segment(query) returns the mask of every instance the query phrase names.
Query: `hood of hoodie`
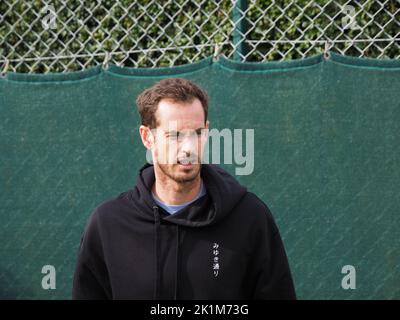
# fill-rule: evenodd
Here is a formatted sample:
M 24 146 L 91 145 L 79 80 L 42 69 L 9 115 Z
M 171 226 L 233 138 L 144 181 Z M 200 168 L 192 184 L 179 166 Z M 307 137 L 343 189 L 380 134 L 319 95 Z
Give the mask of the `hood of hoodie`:
M 184 209 L 172 215 L 165 215 L 161 217 L 164 220 L 179 225 L 194 227 L 199 227 L 213 224 L 219 221 L 228 215 L 246 193 L 247 189 L 241 185 L 235 178 L 219 166 L 210 164 L 202 164 L 200 174 L 206 187 L 207 193 L 206 197 L 202 197 Z M 155 181 L 154 166 L 146 163 L 140 170 L 137 179 L 135 187 L 130 191 L 130 199 L 133 205 L 138 209 L 133 211 L 143 219 L 154 222 L 154 208 L 157 206 L 151 195 L 151 189 Z

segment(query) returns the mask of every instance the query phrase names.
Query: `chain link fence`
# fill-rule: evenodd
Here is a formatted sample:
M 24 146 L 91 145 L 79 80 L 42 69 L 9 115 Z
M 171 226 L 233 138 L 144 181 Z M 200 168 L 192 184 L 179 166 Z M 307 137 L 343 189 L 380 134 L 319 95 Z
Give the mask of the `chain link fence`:
M 12 0 L 0 0 L 0 62 L 4 71 L 45 73 L 81 70 L 107 61 L 129 67 L 165 67 L 195 62 L 208 56 L 221 54 L 228 58 L 240 61 L 262 61 L 296 59 L 302 58 L 330 50 L 343 54 L 361 57 L 400 59 L 400 0 L 356 1 L 322 0 L 315 1 L 299 0 L 199 0 L 195 1 L 181 0 L 174 1 L 140 0 L 97 1 L 77 0 L 32 1 Z

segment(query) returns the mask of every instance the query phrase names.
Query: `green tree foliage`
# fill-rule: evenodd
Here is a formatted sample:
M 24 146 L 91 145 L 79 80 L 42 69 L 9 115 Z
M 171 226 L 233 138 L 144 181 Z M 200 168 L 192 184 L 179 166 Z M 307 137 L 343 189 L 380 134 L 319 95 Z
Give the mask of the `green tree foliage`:
M 132 67 L 157 67 L 183 64 L 203 58 L 213 54 L 215 43 L 223 43 L 222 53 L 231 58 L 234 52 L 233 34 L 236 23 L 232 20 L 236 0 L 200 0 L 196 1 L 180 0 L 136 0 L 102 1 L 74 0 L 34 1 L 8 0 L 0 2 L 0 59 L 10 58 L 14 70 L 21 72 L 53 72 L 78 70 L 102 63 L 106 52 L 112 52 L 112 62 Z M 342 39 L 350 42 L 336 44 L 335 49 L 356 56 L 394 58 L 399 55 L 399 45 L 388 42 L 379 43 L 363 42 L 351 43 L 350 39 L 383 38 L 395 38 L 399 32 L 400 1 L 390 0 L 383 5 L 378 1 L 359 1 L 352 4 L 357 12 L 356 23 L 362 29 L 349 29 L 342 32 L 340 27 L 345 16 L 343 7 L 349 1 L 314 0 L 248 0 L 248 10 L 245 18 L 247 29 L 241 31 L 246 34 L 246 40 L 261 41 L 258 45 L 252 42 L 246 47 L 248 51 L 242 53 L 248 61 L 259 61 L 289 59 L 296 59 L 322 52 L 324 44 L 306 42 L 311 40 Z M 45 29 L 41 21 L 51 12 L 43 10 L 46 5 L 52 5 L 56 12 L 55 28 Z M 291 43 L 271 43 L 270 40 L 300 40 L 305 42 Z

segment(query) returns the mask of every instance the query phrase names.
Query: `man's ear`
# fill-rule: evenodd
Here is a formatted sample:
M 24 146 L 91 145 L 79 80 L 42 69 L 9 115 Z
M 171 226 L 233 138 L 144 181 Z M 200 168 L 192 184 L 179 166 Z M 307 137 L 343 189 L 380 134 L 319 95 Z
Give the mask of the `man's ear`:
M 139 133 L 143 144 L 147 149 L 151 150 L 154 144 L 154 137 L 153 133 L 149 127 L 142 125 L 139 128 Z

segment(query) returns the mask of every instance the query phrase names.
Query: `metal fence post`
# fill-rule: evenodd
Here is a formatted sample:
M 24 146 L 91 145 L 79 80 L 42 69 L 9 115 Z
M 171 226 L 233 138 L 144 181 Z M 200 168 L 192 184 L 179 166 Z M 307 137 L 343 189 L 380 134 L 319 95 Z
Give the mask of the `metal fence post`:
M 237 61 L 241 61 L 245 60 L 245 57 L 247 52 L 246 37 L 246 33 L 248 29 L 248 25 L 246 17 L 246 13 L 248 8 L 247 0 L 233 0 L 234 4 L 234 8 L 232 14 L 232 19 L 234 24 L 233 37 L 234 55 L 233 59 Z

